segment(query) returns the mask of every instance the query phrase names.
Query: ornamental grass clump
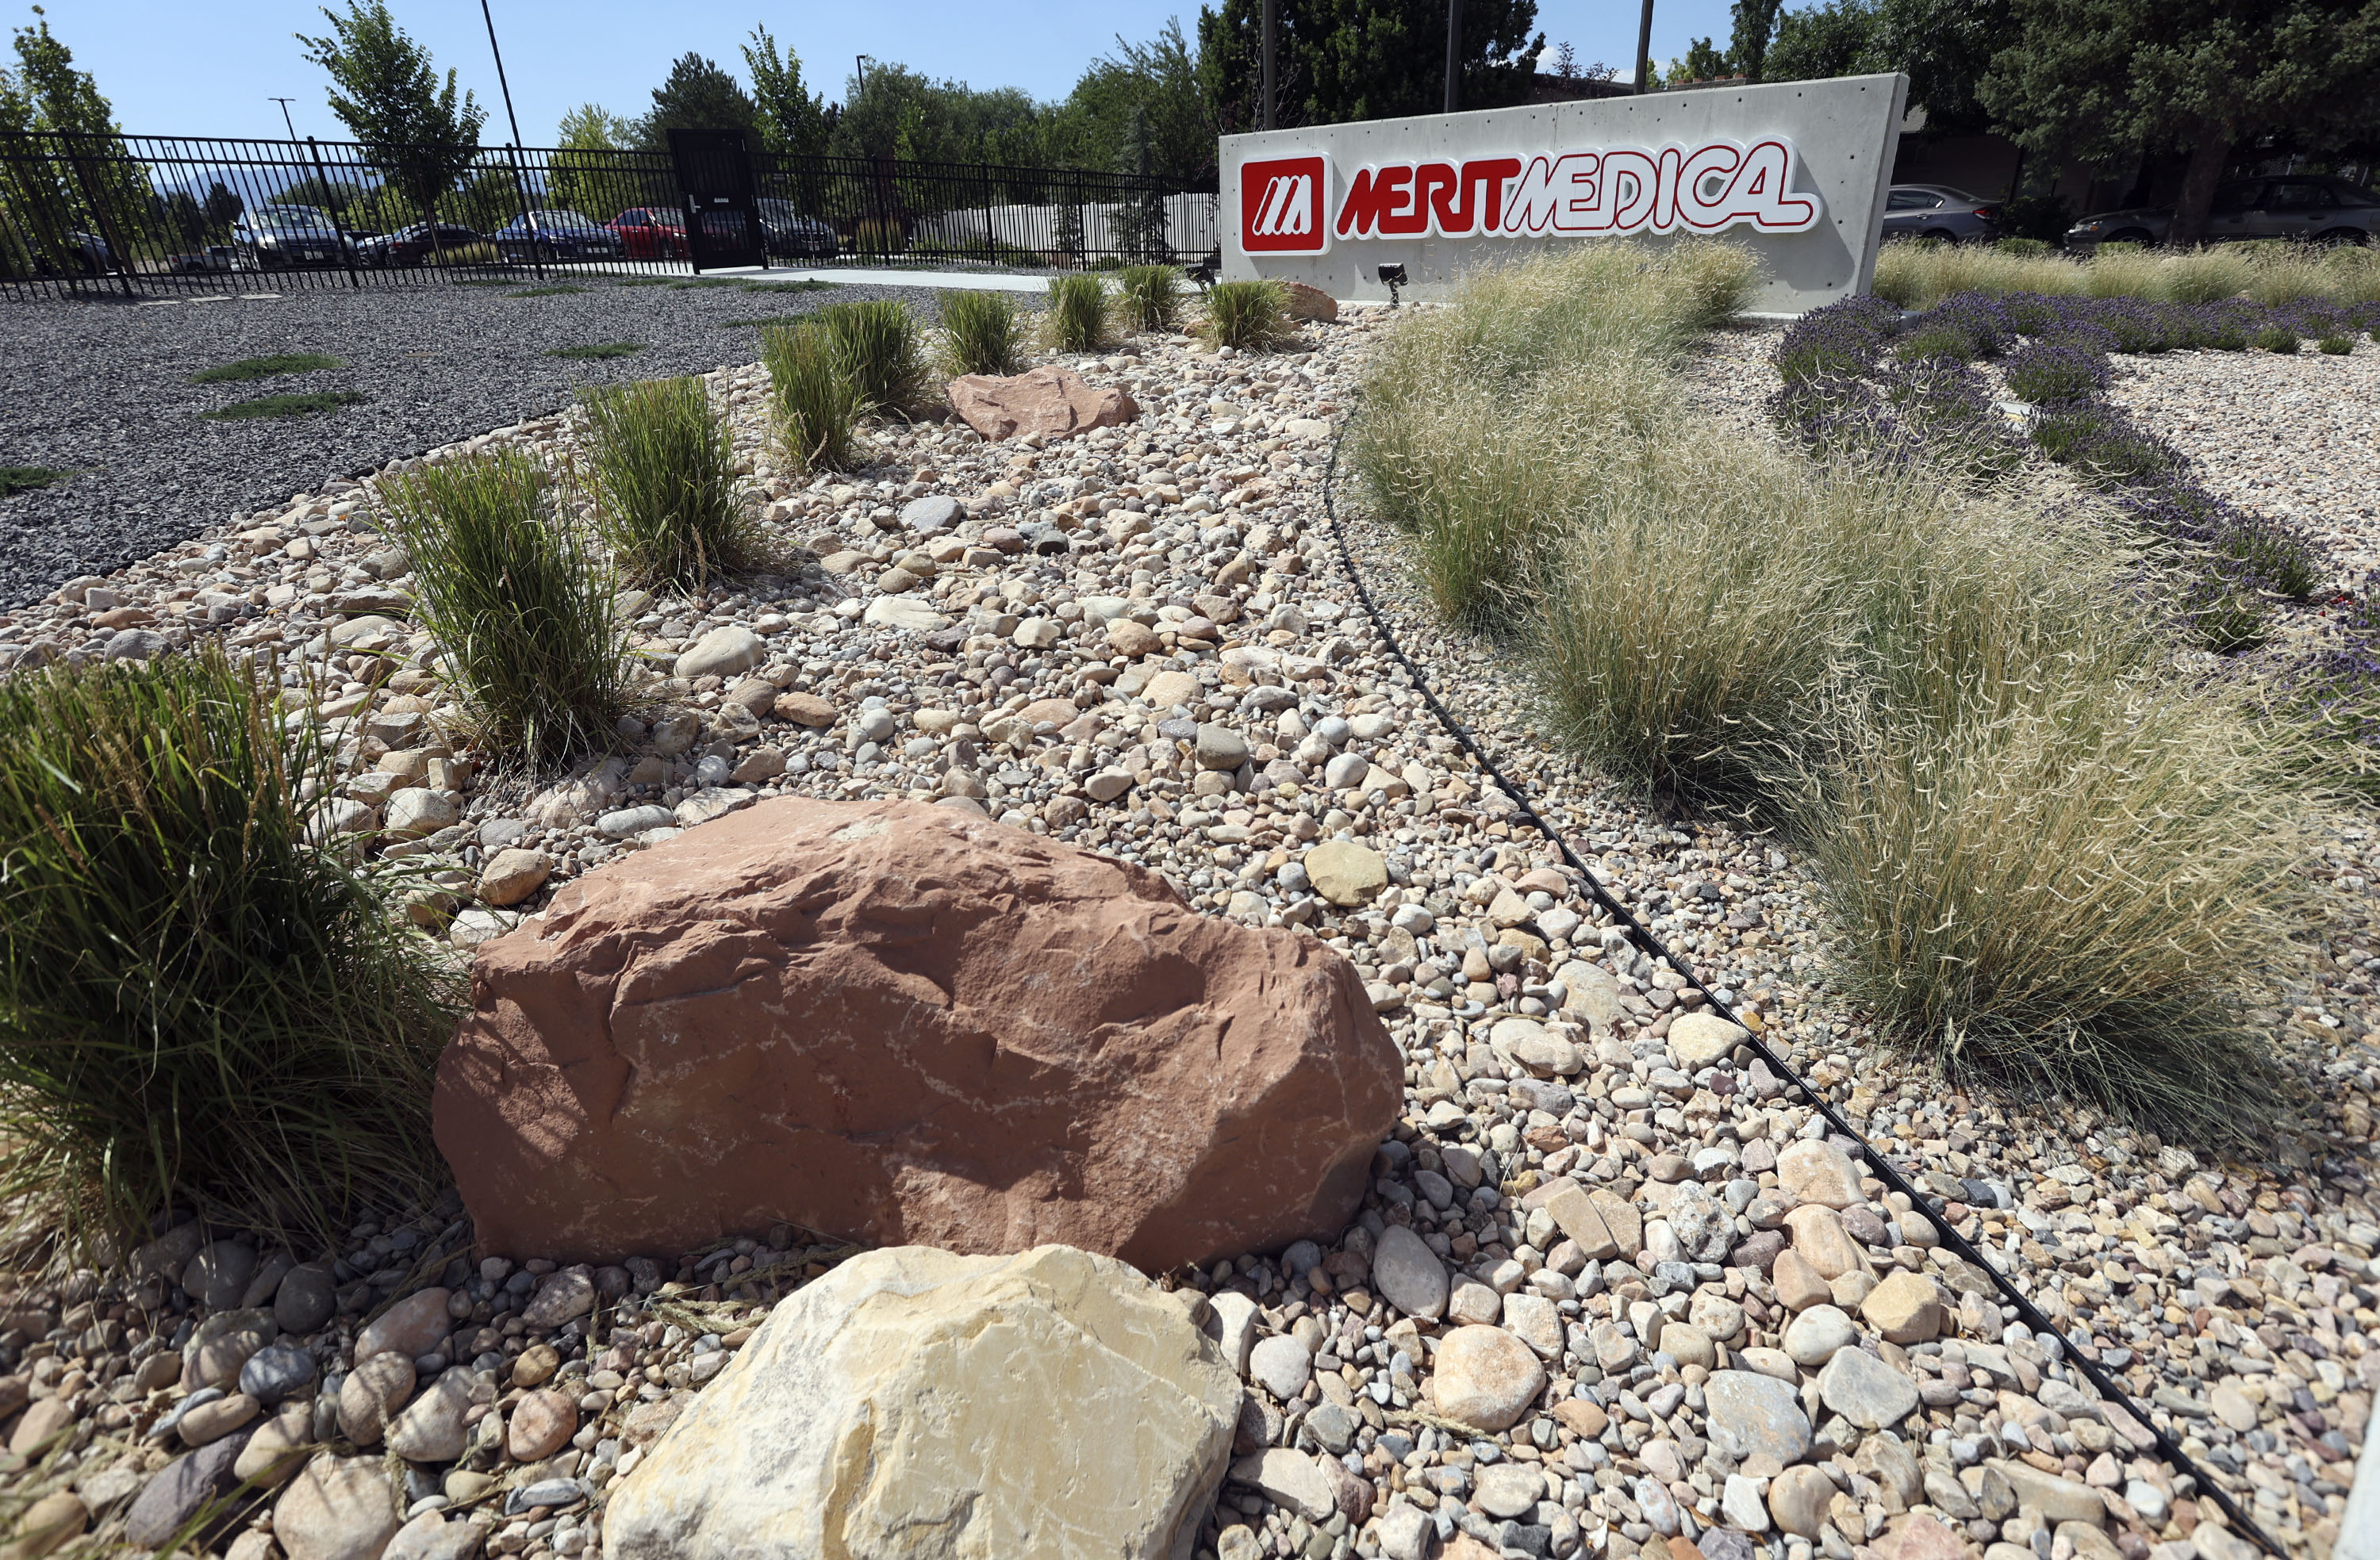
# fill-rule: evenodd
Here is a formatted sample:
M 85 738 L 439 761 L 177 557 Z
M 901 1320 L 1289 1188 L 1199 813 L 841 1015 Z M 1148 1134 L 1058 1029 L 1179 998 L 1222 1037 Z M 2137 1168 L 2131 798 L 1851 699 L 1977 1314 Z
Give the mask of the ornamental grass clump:
M 332 757 L 309 720 L 285 721 L 273 674 L 209 647 L 195 655 L 20 674 L 0 683 L 0 1187 L 21 1239 L 50 1233 L 137 1241 L 156 1215 L 174 1206 L 325 1243 L 338 1238 L 359 1207 L 400 1204 L 431 1192 L 442 1172 L 429 1135 L 431 1075 L 460 1005 L 460 983 L 320 834 L 313 802 L 335 783 Z
M 832 346 L 846 377 L 856 389 L 868 411 L 905 417 L 923 407 L 929 377 L 919 326 L 905 303 L 894 298 L 836 304 L 817 311 L 813 318 Z
M 1050 282 L 1046 329 L 1051 345 L 1060 351 L 1080 353 L 1098 351 L 1107 343 L 1109 301 L 1104 284 L 1099 276 L 1076 273 L 1054 278 Z
M 736 472 L 733 436 L 726 420 L 712 405 L 703 379 L 692 376 L 582 391 L 584 479 L 590 491 L 598 528 L 624 574 L 636 583 L 695 589 L 715 575 L 749 565 L 755 551 L 749 509 Z
M 610 744 L 617 720 L 635 702 L 625 623 L 614 604 L 618 580 L 556 506 L 547 470 L 525 453 L 502 450 L 432 464 L 379 485 L 391 532 L 411 556 L 416 580 L 416 619 L 439 642 L 444 671 L 483 748 L 538 770 L 561 765 Z
M 770 373 L 772 408 L 778 439 L 788 460 L 800 472 L 850 470 L 861 458 L 856 427 L 867 407 L 866 395 L 847 370 L 844 357 L 822 327 L 807 321 L 795 325 L 767 327 L 761 333 L 761 357 Z
M 1289 314 L 1286 288 L 1273 280 L 1220 282 L 1208 290 L 1205 299 L 1205 314 L 1197 333 L 1212 346 L 1245 352 L 1269 352 L 1293 339 L 1294 325 Z
M 1184 306 L 1184 276 L 1179 268 L 1169 265 L 1149 264 L 1124 267 L 1117 272 L 1113 308 L 1118 325 L 1126 332 L 1162 332 L 1177 330 Z
M 945 292 L 940 295 L 941 331 L 937 351 L 937 365 L 946 376 L 981 375 L 1003 378 L 1019 372 L 1023 367 L 1026 320 L 1013 296 L 1004 292 Z

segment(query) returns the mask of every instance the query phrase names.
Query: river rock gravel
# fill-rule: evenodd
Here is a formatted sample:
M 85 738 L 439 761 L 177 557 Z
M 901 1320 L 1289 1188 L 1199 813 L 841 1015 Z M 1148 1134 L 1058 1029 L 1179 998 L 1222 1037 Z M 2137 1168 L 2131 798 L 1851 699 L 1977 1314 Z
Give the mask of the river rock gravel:
M 459 949 L 519 923 L 573 876 L 767 795 L 908 795 L 965 808 L 1158 868 L 1203 913 L 1305 928 L 1354 959 L 1406 1063 L 1406 1107 L 1348 1232 L 1163 1277 L 1208 1295 L 1208 1326 L 1249 1383 L 1229 1482 L 1196 1546 L 1208 1556 L 1575 1555 L 1804 1559 L 2234 1560 L 2249 1548 L 2073 1366 L 2086 1349 L 2293 1554 L 2327 1555 L 2380 1377 L 2380 1222 L 2365 1178 L 2374 1091 L 2370 842 L 2359 828 L 2308 865 L 2330 923 L 2259 1009 L 2327 1099 L 2326 1136 L 2290 1137 L 2256 1163 L 2216 1159 L 2082 1113 L 2051 1118 L 1908 1069 L 1830 991 L 1815 879 L 1788 852 L 1714 822 L 1662 819 L 1552 748 L 1505 652 L 1432 622 L 1389 533 L 1341 495 L 1362 577 L 1430 683 L 1597 873 L 2038 1303 L 2063 1333 L 2035 1335 L 1758 1059 L 1710 1026 L 1682 974 L 1642 956 L 1434 719 L 1357 599 L 1322 509 L 1331 436 L 1386 311 L 1352 309 L 1277 356 L 1222 357 L 1165 334 L 1061 362 L 1140 403 L 1138 421 L 1062 442 L 988 444 L 954 423 L 880 429 L 866 470 L 804 480 L 779 470 L 765 436 L 757 369 L 715 373 L 785 569 L 717 592 L 630 601 L 659 707 L 613 756 L 532 783 L 460 739 L 429 641 L 407 626 L 407 564 L 373 528 L 370 485 L 325 484 L 0 619 L 12 660 L 176 650 L 205 635 L 279 657 L 345 757 L 341 815 L 359 851 L 429 877 L 413 918 Z M 101 1542 L 197 1485 L 183 1416 L 251 1340 L 314 1357 L 311 1433 L 334 1444 L 292 1510 L 310 1525 L 336 1508 L 362 1533 L 404 1518 L 499 1555 L 597 1554 L 605 1492 L 739 1348 L 768 1304 L 844 1253 L 786 1227 L 707 1251 L 573 1272 L 527 1252 L 475 1252 L 452 1202 L 358 1227 L 327 1268 L 255 1251 L 242 1293 L 188 1291 L 244 1266 L 190 1225 L 166 1230 L 121 1274 L 23 1275 L 0 1291 L 0 1397 L 27 1404 L 6 1459 L 11 1496 L 72 1496 Z M 415 1403 L 454 1394 L 462 1454 L 411 1463 L 365 1499 L 340 1409 L 394 1422 Z M 362 1324 L 392 1300 L 422 1328 L 383 1366 L 357 1358 Z M 681 677 L 677 658 L 732 627 L 758 641 L 750 665 Z M 1723 333 L 1689 383 L 1731 375 L 1756 399 L 1753 332 Z M 410 840 L 380 831 L 399 796 L 437 796 L 459 820 Z M 243 1560 L 273 1554 L 262 1505 L 213 1541 Z M 490 437 L 556 453 L 569 420 L 540 417 Z M 444 1407 L 421 1411 L 419 1450 L 448 1450 Z M 268 1435 L 261 1411 L 225 1437 Z

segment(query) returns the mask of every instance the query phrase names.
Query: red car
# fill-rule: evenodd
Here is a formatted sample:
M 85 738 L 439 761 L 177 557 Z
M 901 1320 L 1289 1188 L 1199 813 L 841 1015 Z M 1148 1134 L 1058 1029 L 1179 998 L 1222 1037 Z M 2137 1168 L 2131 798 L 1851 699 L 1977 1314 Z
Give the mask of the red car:
M 667 208 L 638 208 L 625 211 L 606 225 L 619 236 L 625 247 L 625 258 L 632 260 L 663 260 L 686 259 L 689 255 L 683 212 Z

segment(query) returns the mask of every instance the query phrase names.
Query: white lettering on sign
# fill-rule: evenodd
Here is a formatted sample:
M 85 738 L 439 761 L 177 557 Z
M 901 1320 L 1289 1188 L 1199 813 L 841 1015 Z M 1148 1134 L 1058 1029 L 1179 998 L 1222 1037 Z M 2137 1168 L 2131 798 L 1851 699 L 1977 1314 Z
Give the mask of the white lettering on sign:
M 1558 236 L 1717 231 L 1742 224 L 1767 233 L 1804 232 L 1821 220 L 1822 201 L 1815 192 L 1793 192 L 1798 159 L 1789 140 L 1768 137 L 1748 146 L 1730 139 L 1652 149 L 1621 146 L 1590 151 L 1376 164 L 1356 170 L 1326 228 L 1315 217 L 1324 209 L 1325 159 L 1315 155 L 1247 163 L 1242 170 L 1243 250 L 1248 252 L 1321 252 L 1331 239 L 1507 236 Z

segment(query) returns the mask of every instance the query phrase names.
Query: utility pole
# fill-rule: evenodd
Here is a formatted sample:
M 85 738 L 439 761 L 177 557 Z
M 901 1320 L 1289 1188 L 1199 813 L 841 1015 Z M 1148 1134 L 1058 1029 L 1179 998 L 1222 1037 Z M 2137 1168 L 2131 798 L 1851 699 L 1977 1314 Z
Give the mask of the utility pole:
M 859 91 L 865 92 L 865 66 L 870 57 L 862 54 L 855 56 Z
M 1259 130 L 1269 131 L 1275 128 L 1277 26 L 1277 0 L 1263 0 L 1261 17 Z
M 483 14 L 491 42 L 492 51 L 499 76 L 500 91 L 504 99 L 512 135 L 512 144 L 517 148 L 522 142 L 492 21 L 489 0 L 481 0 Z
M 1654 10 L 1654 0 L 1643 0 L 1634 83 L 1634 91 L 1641 95 L 1648 90 L 1647 79 L 1650 73 L 1649 49 Z
M 298 139 L 287 106 L 294 99 L 286 97 L 270 97 L 267 101 L 273 101 L 280 105 L 285 117 L 285 125 L 287 128 L 290 140 L 294 142 Z
M 1460 105 L 1460 76 L 1462 65 L 1462 28 L 1463 0 L 1448 0 L 1448 8 L 1444 110 L 1449 115 L 1458 112 Z

